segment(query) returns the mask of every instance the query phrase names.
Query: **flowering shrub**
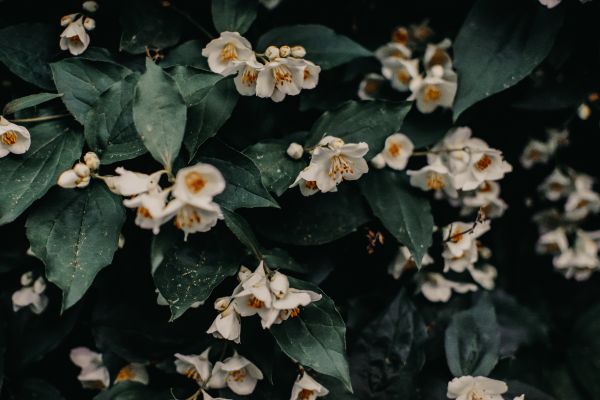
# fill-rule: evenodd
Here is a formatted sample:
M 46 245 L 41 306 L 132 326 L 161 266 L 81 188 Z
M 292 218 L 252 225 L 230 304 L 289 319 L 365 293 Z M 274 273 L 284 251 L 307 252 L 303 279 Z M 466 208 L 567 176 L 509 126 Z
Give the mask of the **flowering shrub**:
M 382 1 L 215 0 L 203 2 L 167 0 L 37 2 L 0 0 L 0 99 L 4 105 L 0 121 L 0 397 L 10 399 L 338 399 L 580 400 L 600 398 L 599 195 L 595 141 L 598 130 L 600 50 L 596 28 L 600 5 L 593 1 L 531 0 L 393 3 Z

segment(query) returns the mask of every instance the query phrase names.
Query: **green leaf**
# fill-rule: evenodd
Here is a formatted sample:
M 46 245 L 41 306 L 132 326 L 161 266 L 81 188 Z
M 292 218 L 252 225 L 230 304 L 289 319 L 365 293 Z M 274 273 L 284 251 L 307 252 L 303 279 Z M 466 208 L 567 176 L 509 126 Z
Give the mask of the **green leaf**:
M 263 258 L 265 262 L 269 268 L 274 269 L 281 269 L 298 273 L 304 274 L 310 271 L 307 267 L 299 263 L 293 259 L 291 255 L 284 250 L 279 248 L 275 248 L 268 250 L 263 250 Z
M 3 110 L 4 115 L 12 114 L 19 111 L 39 105 L 57 98 L 62 96 L 62 94 L 50 93 L 39 93 L 15 99 L 6 104 Z
M 5 358 L 6 352 L 6 344 L 5 323 L 3 320 L 0 324 L 0 392 L 1 394 L 4 381 L 5 375 L 4 377 L 5 366 L 6 356 Z
M 207 58 L 202 55 L 202 51 L 204 44 L 199 40 L 189 40 L 174 48 L 166 55 L 164 60 L 160 61 L 163 68 L 167 68 L 175 66 L 187 66 L 209 71 L 210 69 L 207 62 Z
M 282 139 L 272 139 L 259 142 L 245 149 L 244 152 L 257 166 L 260 170 L 263 183 L 268 190 L 275 193 L 277 196 L 281 196 L 289 187 L 293 183 L 297 176 L 306 165 L 302 160 L 295 160 L 289 157 L 286 152 L 290 143 L 295 142 L 302 143 L 306 136 L 306 132 L 301 132 Z
M 255 20 L 257 15 L 258 1 L 254 0 L 212 0 L 212 15 L 214 25 L 218 32 L 229 31 L 244 34 Z
M 77 58 L 68 58 L 50 65 L 52 70 L 53 78 L 59 93 L 63 93 L 62 100 L 67 108 L 79 123 L 83 124 L 87 113 L 95 104 L 98 100 L 101 94 L 113 84 L 131 73 L 131 70 L 123 66 L 111 62 L 101 61 L 90 61 Z
M 360 57 L 368 57 L 373 56 L 371 52 L 352 40 L 345 36 L 338 34 L 330 28 L 320 25 L 304 25 L 284 26 L 273 29 L 264 34 L 258 39 L 257 51 L 264 51 L 268 46 L 273 45 L 279 46 L 284 45 L 294 46 L 301 45 L 305 48 L 307 53 L 305 58 L 320 66 L 324 70 L 329 69 L 349 62 Z
M 36 378 L 29 378 L 18 383 L 20 384 L 14 394 L 15 398 L 22 400 L 64 400 L 64 398 L 56 388 L 48 382 L 44 380 Z
M 39 23 L 29 24 L 24 23 L 7 27 L 0 31 L 0 60 L 10 71 L 24 80 L 46 90 L 53 90 L 54 86 L 48 64 L 52 57 L 60 52 L 58 44 L 58 30 L 53 26 Z
M 218 131 L 230 117 L 237 103 L 239 97 L 231 79 L 226 79 L 218 82 L 208 90 L 203 99 L 196 104 L 188 108 L 188 117 L 184 141 L 185 146 L 193 159 L 197 153 L 203 143 L 210 138 L 216 135 Z
M 243 244 L 259 258 L 261 258 L 261 247 L 259 242 L 247 221 L 240 215 L 223 207 L 222 209 L 224 216 L 225 223 L 230 230 L 240 241 Z
M 102 183 L 93 183 L 86 189 L 55 189 L 29 216 L 26 223 L 26 231 L 33 253 L 45 263 L 47 279 L 56 284 L 63 292 L 63 310 L 72 306 L 83 296 L 92 283 L 96 275 L 101 269 L 110 264 L 117 247 L 119 235 L 125 219 L 125 213 L 121 198 L 109 192 Z
M 276 242 L 307 246 L 319 245 L 331 242 L 341 238 L 355 231 L 370 219 L 367 209 L 359 193 L 349 183 L 343 183 L 338 188 L 338 192 L 328 193 L 318 193 L 309 197 L 302 196 L 297 189 L 280 199 L 282 206 L 282 210 L 260 210 L 255 217 L 253 226 L 259 233 Z
M 360 180 L 362 192 L 366 198 L 373 212 L 377 216 L 388 231 L 400 242 L 409 249 L 419 269 L 423 257 L 432 243 L 433 219 L 429 202 L 426 196 L 411 187 L 404 176 L 395 171 L 385 169 L 372 171 Z
M 23 155 L 11 155 L 0 159 L 0 188 L 0 225 L 13 221 L 35 201 L 44 195 L 50 187 L 54 185 L 60 173 L 69 168 L 80 157 L 83 144 L 83 137 L 80 132 L 74 129 L 73 125 L 63 121 L 53 121 L 37 124 L 30 128 L 32 140 L 30 149 Z
M 120 50 L 125 51 L 131 54 L 143 54 L 147 49 L 158 49 L 162 50 L 177 44 L 181 37 L 182 28 L 184 24 L 183 20 L 168 7 L 161 7 L 158 2 L 150 2 L 142 0 L 133 0 L 124 4 L 121 19 L 121 24 L 123 28 L 120 41 Z
M 600 372 L 600 365 L 598 361 L 600 358 L 600 305 L 596 305 L 579 317 L 573 327 L 569 336 L 569 346 L 567 352 L 568 365 L 570 370 L 581 388 L 588 394 L 589 398 L 599 398 L 600 394 L 600 382 L 598 379 Z
M 180 150 L 185 130 L 186 120 L 186 105 L 172 77 L 165 72 L 150 59 L 146 59 L 146 71 L 140 78 L 136 86 L 133 107 L 133 119 L 138 132 L 146 147 L 155 159 L 162 164 L 166 169 L 170 170 L 173 162 Z
M 411 108 L 412 103 L 395 103 L 380 101 L 370 101 L 366 102 L 348 101 L 336 110 L 326 112 L 316 121 L 311 130 L 306 144 L 307 148 L 316 145 L 323 136 L 329 135 L 339 137 L 348 143 L 365 142 L 369 145 L 369 151 L 366 157 L 371 159 L 383 149 L 386 138 L 391 134 L 400 131 L 404 118 Z
M 497 364 L 499 356 L 500 334 L 493 305 L 484 297 L 472 308 L 455 314 L 445 332 L 445 350 L 449 369 L 452 374 L 458 377 L 467 375 L 480 376 L 487 376 Z
M 351 352 L 352 377 L 356 393 L 360 398 L 381 399 L 406 399 L 416 397 L 415 388 L 415 380 L 425 361 L 425 355 L 423 344 L 427 337 L 426 327 L 406 293 L 402 290 L 383 312 L 363 329 Z
M 303 308 L 297 317 L 289 319 L 278 325 L 273 325 L 270 330 L 282 351 L 292 359 L 304 366 L 311 368 L 320 373 L 337 378 L 343 383 L 347 390 L 352 391 L 349 369 L 346 357 L 346 345 L 345 338 L 346 328 L 343 320 L 336 308 L 334 302 L 328 297 L 315 285 L 289 277 L 290 287 L 314 291 L 322 294 L 322 299 Z
M 84 126 L 85 138 L 89 147 L 100 156 L 102 163 L 107 164 L 134 158 L 146 152 L 146 148 L 137 133 L 133 120 L 133 103 L 135 88 L 139 78 L 139 74 L 133 73 L 121 80 L 116 82 L 101 94 L 97 102 L 87 114 Z
M 467 109 L 479 101 L 513 86 L 531 73 L 548 55 L 559 31 L 564 17 L 562 7 L 552 11 L 540 6 L 537 2 L 528 2 L 517 0 L 504 1 L 486 0 L 478 0 L 467 17 L 457 37 L 454 45 L 455 65 L 459 78 L 458 92 L 454 103 L 453 112 L 455 120 Z
M 166 254 L 165 258 L 155 272 L 153 276 L 156 287 L 169 304 L 172 316 L 171 320 L 179 318 L 193 303 L 206 301 L 211 293 L 225 278 L 235 275 L 239 268 L 239 259 L 236 253 L 224 246 L 217 246 L 199 250 L 189 245 L 184 245 Z
M 211 141 L 207 146 L 203 147 L 202 156 L 199 160 L 215 166 L 223 175 L 226 181 L 226 187 L 224 192 L 215 197 L 216 202 L 228 209 L 234 211 L 239 208 L 272 207 L 280 207 L 262 184 L 259 168 L 248 157 L 234 149 L 216 141 Z
M 157 392 L 146 385 L 135 381 L 121 381 L 114 385 L 106 391 L 103 391 L 94 397 L 94 400 L 137 400 L 141 399 L 148 400 L 163 400 L 173 398 L 172 393 L 165 391 Z
M 192 67 L 178 66 L 169 71 L 169 72 L 176 82 L 180 92 L 184 99 L 188 107 L 190 107 L 199 103 L 208 95 L 217 82 L 223 79 L 222 75 L 215 74 L 209 71 Z

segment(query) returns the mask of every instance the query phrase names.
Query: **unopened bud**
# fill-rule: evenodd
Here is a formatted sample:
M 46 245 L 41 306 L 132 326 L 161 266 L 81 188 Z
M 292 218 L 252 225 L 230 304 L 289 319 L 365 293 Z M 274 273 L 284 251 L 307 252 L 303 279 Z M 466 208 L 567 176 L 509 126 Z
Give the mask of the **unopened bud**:
M 437 78 L 442 78 L 444 74 L 444 68 L 440 65 L 435 65 L 431 67 L 430 71 L 431 75 Z
M 85 1 L 82 5 L 83 10 L 87 11 L 88 12 L 93 13 L 97 12 L 99 8 L 99 4 L 95 1 L 89 0 L 91 1 Z
M 291 49 L 289 46 L 285 45 L 279 48 L 280 57 L 284 57 L 282 58 L 288 57 L 291 53 Z
M 589 118 L 591 114 L 591 110 L 589 106 L 587 104 L 583 103 L 578 107 L 577 112 L 578 117 L 583 120 L 587 120 Z
M 73 167 L 73 171 L 80 177 L 86 177 L 90 175 L 90 169 L 86 164 L 79 162 Z
M 301 58 L 305 57 L 306 53 L 306 51 L 304 47 L 302 46 L 295 46 L 291 48 L 291 53 L 293 57 L 297 58 Z
M 273 294 L 279 299 L 284 298 L 289 288 L 289 281 L 286 275 L 279 272 L 275 272 L 271 277 L 269 286 Z
M 266 50 L 265 52 L 265 56 L 270 60 L 272 60 L 280 57 L 280 51 L 278 47 L 274 46 L 269 46 Z
M 242 282 L 243 282 L 249 278 L 252 274 L 252 271 L 246 267 L 242 265 L 238 273 L 238 279 Z
M 118 248 L 121 249 L 124 247 L 125 243 L 125 238 L 123 234 L 121 233 L 119 234 L 118 243 Z
M 61 18 L 60 23 L 62 27 L 65 27 L 71 23 L 75 20 L 75 17 L 79 14 L 68 14 L 70 15 L 66 15 Z
M 90 182 L 91 179 L 90 176 L 86 176 L 80 178 L 76 185 L 77 188 L 84 188 L 88 186 Z
M 33 280 L 33 273 L 31 271 L 24 273 L 21 277 L 20 282 L 22 286 L 28 286 L 32 284 Z
M 95 29 L 96 25 L 95 21 L 93 18 L 87 17 L 84 20 L 83 24 L 85 29 L 89 31 Z
M 300 144 L 293 142 L 288 147 L 286 152 L 289 157 L 295 160 L 296 160 L 300 159 L 303 155 L 304 150 L 302 146 Z
M 382 154 L 380 153 L 373 158 L 372 158 L 370 162 L 373 167 L 377 169 L 380 169 L 384 168 L 386 163 L 384 158 Z
M 80 179 L 80 178 L 75 172 L 73 169 L 70 169 L 65 171 L 58 177 L 57 183 L 60 187 L 69 189 L 77 187 L 77 184 Z
M 44 292 L 46 288 L 46 283 L 43 277 L 41 277 L 41 276 L 37 278 L 33 285 L 33 291 L 38 294 L 40 294 Z
M 90 170 L 94 170 L 94 171 L 98 169 L 100 165 L 100 161 L 99 158 L 96 153 L 92 152 L 87 152 L 84 156 L 84 160 L 85 164 L 89 167 Z

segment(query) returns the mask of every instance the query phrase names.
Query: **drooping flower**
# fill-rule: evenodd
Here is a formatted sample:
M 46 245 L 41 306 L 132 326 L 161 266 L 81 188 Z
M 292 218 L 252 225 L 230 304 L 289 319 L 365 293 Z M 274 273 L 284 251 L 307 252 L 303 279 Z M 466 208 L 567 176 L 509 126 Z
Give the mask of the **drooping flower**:
M 107 176 L 101 177 L 111 192 L 126 197 L 133 196 L 152 191 L 158 188 L 159 181 L 164 171 L 158 171 L 150 175 L 136 172 L 129 171 L 122 167 L 118 167 L 114 171 L 119 175 L 115 176 Z
M 578 221 L 585 218 L 592 213 L 598 213 L 600 210 L 600 194 L 592 190 L 594 179 L 584 174 L 579 174 L 575 176 L 573 183 L 574 189 L 570 193 L 565 204 L 565 217 L 572 221 Z
M 154 234 L 158 234 L 162 225 L 170 219 L 170 215 L 166 213 L 166 204 L 168 192 L 164 191 L 155 190 L 149 192 L 140 194 L 129 199 L 125 199 L 123 203 L 127 208 L 136 208 L 136 215 L 135 224 L 144 229 L 148 229 L 152 230 Z
M 244 96 L 251 96 L 256 95 L 257 81 L 260 71 L 265 67 L 254 59 L 250 59 L 242 62 L 238 62 L 236 70 L 238 75 L 234 79 L 234 83 L 238 92 L 239 93 Z
M 538 140 L 530 140 L 524 149 L 520 159 L 521 164 L 524 168 L 529 169 L 534 165 L 540 163 L 547 163 L 552 153 L 549 148 L 547 144 Z
M 104 389 L 109 387 L 110 383 L 110 379 L 108 369 L 104 366 L 102 354 L 96 353 L 85 347 L 78 347 L 71 350 L 70 355 L 71 361 L 81 369 L 78 379 L 84 388 L 93 389 Z
M 226 297 L 217 299 L 214 304 L 214 308 L 220 312 L 207 331 L 207 333 L 212 334 L 214 337 L 233 341 L 236 343 L 240 343 L 241 326 L 240 315 L 237 311 L 231 298 Z
M 304 370 L 296 379 L 292 388 L 290 400 L 314 400 L 319 397 L 323 397 L 329 395 L 329 390 L 322 385 L 316 381 Z
M 215 363 L 210 381 L 209 386 L 217 389 L 227 387 L 235 393 L 239 395 L 250 395 L 254 390 L 258 381 L 263 379 L 263 375 L 259 368 L 249 360 L 235 352 L 233 356 L 226 359 L 223 362 L 219 361 Z
M 274 297 L 272 303 L 272 308 L 265 321 L 264 317 L 261 322 L 263 328 L 268 328 L 273 324 L 278 324 L 286 320 L 290 317 L 296 317 L 300 312 L 300 307 L 304 307 L 311 303 L 321 300 L 322 295 L 313 291 L 291 288 L 287 276 L 276 270 L 269 278 L 269 289 Z
M 31 143 L 31 139 L 29 131 L 25 127 L 17 125 L 8 121 L 4 117 L 0 116 L 0 158 L 7 156 L 9 153 L 18 154 L 24 154 L 29 148 Z
M 555 268 L 563 273 L 567 279 L 573 278 L 578 281 L 588 280 L 591 274 L 600 268 L 600 260 L 598 256 L 599 246 L 585 231 L 577 230 L 575 242 L 573 247 L 566 250 L 560 254 L 554 257 L 553 262 Z
M 481 184 L 473 191 L 468 193 L 462 199 L 463 206 L 461 210 L 461 215 L 468 215 L 479 210 L 484 214 L 486 218 L 499 218 L 509 206 L 499 197 L 500 191 L 500 186 L 497 182 L 489 181 L 485 181 Z
M 210 348 L 208 348 L 200 354 L 185 355 L 178 353 L 175 354 L 175 366 L 178 373 L 196 381 L 200 387 L 207 384 L 211 376 L 212 365 L 208 358 L 209 356 Z
M 46 308 L 48 304 L 48 297 L 44 294 L 46 287 L 46 283 L 43 277 L 38 277 L 34 282 L 33 278 L 33 274 L 31 271 L 22 275 L 20 281 L 22 288 L 13 293 L 12 297 L 13 311 L 16 312 L 23 308 L 28 307 L 34 314 L 41 314 Z
M 236 73 L 235 62 L 242 61 L 252 60 L 256 57 L 249 41 L 243 37 L 237 32 L 230 32 L 226 31 L 221 33 L 220 37 L 215 39 L 208 43 L 202 51 L 202 55 L 208 58 L 209 69 L 214 72 L 226 76 Z
M 460 257 L 464 252 L 469 250 L 475 242 L 474 241 L 490 229 L 490 224 L 486 222 L 473 224 L 474 223 L 455 222 L 445 227 L 442 231 L 444 242 L 444 249 L 448 251 L 453 257 Z
M 394 133 L 386 138 L 385 145 L 383 151 L 380 153 L 385 161 L 386 165 L 391 168 L 397 170 L 401 170 L 405 169 L 409 159 L 413 152 L 414 146 L 411 140 L 405 135 L 401 133 Z
M 406 60 L 410 58 L 412 54 L 411 50 L 405 45 L 401 43 L 394 42 L 390 42 L 378 48 L 375 52 L 375 57 L 379 59 L 382 64 L 389 66 L 394 66 L 394 64 L 400 60 Z
M 149 376 L 146 368 L 143 364 L 139 363 L 130 363 L 121 368 L 118 373 L 115 379 L 114 383 L 129 381 L 137 382 L 144 385 L 149 385 Z
M 539 254 L 551 254 L 556 255 L 565 252 L 568 248 L 569 243 L 567 238 L 565 229 L 561 227 L 556 228 L 556 229 L 546 232 L 540 236 L 536 244 L 536 252 Z
M 455 378 L 448 383 L 447 396 L 450 399 L 465 400 L 503 400 L 502 394 L 509 390 L 505 382 L 480 376 L 475 377 L 471 376 L 463 376 Z
M 431 69 L 436 66 L 440 66 L 446 71 L 452 71 L 452 59 L 448 53 L 448 49 L 453 45 L 450 39 L 447 38 L 436 44 L 429 43 L 426 48 L 424 56 L 424 65 L 427 70 Z
M 420 287 L 420 291 L 427 300 L 434 302 L 447 302 L 450 298 L 453 291 L 463 294 L 472 291 L 477 291 L 477 286 L 470 283 L 464 283 L 452 281 L 445 279 L 443 275 L 438 273 L 427 273 L 423 282 Z
M 84 25 L 84 17 L 79 17 L 68 24 L 65 30 L 60 34 L 60 46 L 61 50 L 69 50 L 70 53 L 75 56 L 82 54 L 88 47 L 90 43 L 90 38 Z

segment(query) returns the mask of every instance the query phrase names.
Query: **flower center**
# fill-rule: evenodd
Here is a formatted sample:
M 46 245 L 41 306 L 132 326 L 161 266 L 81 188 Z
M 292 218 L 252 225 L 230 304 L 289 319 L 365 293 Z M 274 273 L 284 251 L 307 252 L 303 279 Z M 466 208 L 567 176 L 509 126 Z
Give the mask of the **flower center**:
M 317 185 L 316 181 L 305 181 L 304 186 L 305 184 L 305 187 L 311 190 L 315 190 L 317 189 Z
M 424 101 L 427 102 L 434 102 L 440 99 L 441 95 L 441 91 L 440 90 L 437 86 L 433 85 L 427 85 L 424 91 Z
M 244 85 L 248 86 L 252 86 L 256 83 L 258 75 L 258 73 L 255 69 L 247 67 L 244 71 L 241 80 Z
M 185 183 L 189 191 L 195 194 L 201 191 L 206 185 L 206 181 L 200 173 L 196 172 L 189 172 L 185 177 Z
M 457 230 L 452 233 L 451 232 L 450 240 L 452 243 L 456 243 L 460 242 L 463 238 L 463 231 L 459 229 L 460 230 Z
M 180 229 L 192 227 L 195 224 L 199 224 L 201 221 L 201 216 L 197 213 L 195 209 L 189 207 L 185 207 L 179 211 L 175 219 L 174 223 L 177 228 Z
M 398 79 L 402 84 L 407 85 L 409 84 L 410 80 L 410 75 L 406 69 L 399 69 L 396 74 Z
M 389 52 L 389 57 L 397 58 L 401 58 L 401 59 L 405 58 L 403 53 L 399 50 L 395 49 Z
M 428 188 L 430 189 L 437 190 L 442 189 L 445 185 L 444 181 L 443 176 L 434 172 L 433 172 L 428 175 L 426 183 Z
M 263 307 L 264 306 L 264 302 L 260 300 L 253 296 L 251 296 L 248 301 L 248 305 L 253 308 L 259 309 Z
M 304 70 L 304 80 L 307 80 L 311 75 L 308 69 L 306 67 Z
M 409 33 L 407 29 L 403 27 L 399 27 L 393 32 L 392 37 L 392 41 L 397 43 L 406 44 L 408 43 L 409 39 Z
M 388 150 L 389 154 L 393 157 L 398 157 L 400 154 L 403 147 L 403 145 L 398 143 L 391 143 Z
M 365 93 L 370 94 L 374 94 L 379 88 L 380 84 L 378 81 L 371 79 L 366 81 L 364 88 Z
M 576 208 L 579 209 L 587 207 L 590 203 L 588 200 L 584 199 L 582 199 L 577 203 Z
M 553 182 L 549 184 L 549 187 L 550 191 L 555 192 L 562 192 L 562 191 L 564 187 L 563 185 L 557 182 Z
M 311 398 L 315 391 L 307 389 L 302 389 L 299 393 L 297 399 L 298 400 L 307 400 Z
M 228 372 L 228 374 L 233 380 L 237 382 L 241 382 L 245 380 L 246 374 L 247 376 L 245 369 L 241 369 L 241 370 L 232 371 Z
M 6 145 L 12 145 L 16 143 L 18 137 L 15 131 L 9 130 L 2 134 L 1 138 L 1 142 Z
M 200 376 L 199 372 L 193 367 L 191 367 L 185 372 L 185 376 L 188 378 L 196 380 L 196 381 L 199 380 Z
M 138 215 L 139 215 L 144 218 L 151 219 L 153 218 L 151 214 L 148 209 L 142 206 L 139 206 L 137 210 Z
M 273 74 L 275 81 L 276 86 L 281 86 L 287 83 L 291 83 L 292 81 L 292 75 L 290 71 L 287 67 L 283 66 L 278 66 L 274 68 L 273 69 Z
M 492 159 L 486 154 L 484 154 L 475 164 L 475 168 L 479 171 L 481 172 L 488 168 L 492 163 Z
M 236 60 L 238 59 L 237 54 L 237 50 L 234 44 L 232 43 L 227 43 L 222 49 L 220 54 L 220 58 L 222 62 L 227 62 L 231 61 Z
M 542 152 L 536 149 L 533 149 L 528 152 L 528 158 L 533 161 L 537 161 L 541 159 L 542 155 Z
M 290 317 L 294 318 L 298 316 L 300 313 L 300 309 L 301 308 L 297 307 L 291 310 L 290 311 Z
M 135 376 L 135 373 L 131 365 L 127 365 L 120 370 L 115 380 L 117 382 L 129 380 L 133 380 Z
M 484 394 L 482 394 L 478 392 L 471 391 L 468 395 L 468 400 L 484 400 Z
M 82 42 L 78 35 L 76 36 L 74 36 L 68 37 L 68 40 L 71 44 L 76 45 L 81 45 L 82 43 Z
M 353 163 L 345 158 L 344 156 L 341 155 L 337 156 L 333 156 L 331 159 L 331 166 L 328 174 L 332 179 L 336 179 L 338 174 L 353 174 L 354 171 L 352 165 Z

